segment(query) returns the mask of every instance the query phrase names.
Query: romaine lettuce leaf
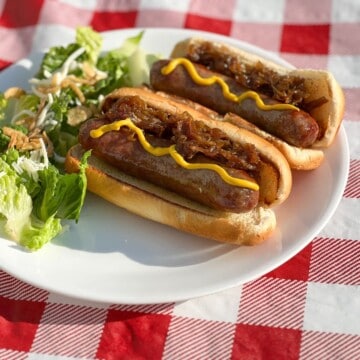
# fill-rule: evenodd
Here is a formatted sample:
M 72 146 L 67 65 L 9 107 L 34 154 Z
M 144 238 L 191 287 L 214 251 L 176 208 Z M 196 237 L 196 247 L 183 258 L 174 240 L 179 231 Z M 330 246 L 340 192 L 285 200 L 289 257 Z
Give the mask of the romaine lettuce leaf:
M 89 151 L 82 158 L 79 174 L 63 174 L 54 166 L 50 164 L 47 168 L 38 171 L 38 181 L 36 185 L 36 189 L 31 196 L 25 185 L 31 178 L 25 172 L 19 173 L 12 168 L 12 162 L 19 158 L 16 150 L 9 150 L 6 154 L 0 157 L 0 225 L 9 238 L 31 250 L 37 250 L 61 232 L 62 228 L 61 219 L 72 219 L 78 221 L 85 197 L 87 182 L 85 173 Z
M 44 223 L 35 218 L 31 217 L 29 222 L 27 222 L 21 231 L 19 242 L 20 245 L 32 251 L 38 250 L 42 247 L 61 232 L 63 228 L 62 227 L 60 219 L 53 217 L 48 218 Z
M 79 44 L 75 43 L 72 43 L 66 46 L 59 46 L 51 47 L 45 54 L 43 58 L 38 72 L 36 76 L 37 78 L 42 79 L 46 78 L 45 73 L 52 73 L 61 68 L 65 62 L 74 52 L 80 48 Z
M 102 39 L 101 35 L 90 27 L 78 27 L 76 31 L 76 43 L 85 49 L 88 59 L 91 64 L 95 64 L 97 60 L 101 50 L 102 46 Z
M 12 239 L 19 242 L 21 231 L 28 222 L 32 211 L 32 200 L 24 185 L 18 182 L 18 178 L 15 172 L 4 160 L 0 158 L 0 213 L 3 217 L 4 229 L 6 233 Z
M 5 97 L 3 93 L 0 93 L 0 121 L 3 121 L 5 118 L 5 110 L 7 106 L 7 99 L 5 99 Z
M 85 171 L 87 164 L 87 159 L 90 153 L 89 152 L 84 155 L 82 159 L 79 173 L 65 174 L 61 174 L 55 166 L 50 166 L 46 169 L 39 171 L 39 181 L 41 189 L 34 200 L 34 213 L 40 220 L 45 221 L 49 218 L 55 216 L 62 219 L 73 219 L 78 221 L 85 197 L 86 193 L 86 184 L 87 186 Z

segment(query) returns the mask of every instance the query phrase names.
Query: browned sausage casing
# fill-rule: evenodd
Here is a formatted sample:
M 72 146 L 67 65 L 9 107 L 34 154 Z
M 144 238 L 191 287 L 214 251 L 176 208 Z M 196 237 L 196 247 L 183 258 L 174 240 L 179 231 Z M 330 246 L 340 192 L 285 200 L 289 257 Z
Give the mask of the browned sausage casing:
M 240 103 L 229 100 L 223 96 L 221 87 L 217 84 L 210 86 L 202 86 L 195 83 L 183 66 L 177 66 L 174 71 L 167 75 L 162 75 L 161 69 L 169 63 L 169 60 L 160 60 L 153 64 L 150 74 L 150 81 L 151 85 L 155 90 L 159 90 L 175 94 L 192 100 L 210 108 L 222 114 L 231 112 L 240 116 L 271 134 L 272 134 L 292 145 L 305 148 L 310 146 L 317 140 L 319 133 L 319 127 L 316 121 L 308 114 L 301 110 L 262 110 L 256 106 L 255 101 L 251 99 L 246 99 Z M 216 74 L 222 78 L 228 84 L 230 91 L 237 95 L 239 95 L 249 90 L 243 87 L 232 78 L 222 75 Z M 200 76 L 204 77 L 208 77 L 215 74 L 211 71 L 200 65 L 194 64 Z M 280 103 L 261 94 L 262 101 L 266 104 L 273 104 Z
M 96 156 L 103 159 L 129 175 L 136 177 L 172 191 L 182 196 L 217 210 L 240 213 L 249 211 L 257 205 L 259 193 L 250 189 L 233 186 L 224 182 L 216 172 L 209 170 L 188 170 L 176 164 L 174 160 L 168 155 L 157 157 L 145 151 L 130 129 L 123 128 L 119 131 L 111 131 L 98 138 L 90 138 L 90 131 L 108 123 L 109 119 L 99 118 L 85 122 L 80 129 L 79 140 L 84 149 L 92 149 L 92 153 Z M 243 170 L 227 169 L 232 176 L 252 180 Z

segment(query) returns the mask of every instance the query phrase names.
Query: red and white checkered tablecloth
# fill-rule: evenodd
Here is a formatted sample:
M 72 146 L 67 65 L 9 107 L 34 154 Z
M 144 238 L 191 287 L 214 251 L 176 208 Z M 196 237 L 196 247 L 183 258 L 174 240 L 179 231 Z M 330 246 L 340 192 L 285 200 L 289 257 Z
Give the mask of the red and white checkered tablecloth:
M 349 142 L 351 161 L 349 179 L 336 213 L 325 227 L 304 250 L 282 266 L 254 281 L 211 295 L 181 302 L 149 305 L 103 305 L 68 298 L 28 285 L 0 270 L 0 359 L 6 360 L 17 359 L 210 359 L 360 359 L 360 109 L 360 2 L 356 0 L 270 0 L 266 1 L 216 0 L 131 0 L 127 1 L 95 0 L 0 0 L 0 70 L 25 57 L 33 50 L 41 48 L 41 35 L 57 28 L 72 29 L 79 25 L 89 25 L 99 31 L 136 27 L 173 27 L 205 30 L 233 37 L 253 44 L 278 54 L 296 66 L 329 69 L 344 88 L 347 102 L 344 123 Z

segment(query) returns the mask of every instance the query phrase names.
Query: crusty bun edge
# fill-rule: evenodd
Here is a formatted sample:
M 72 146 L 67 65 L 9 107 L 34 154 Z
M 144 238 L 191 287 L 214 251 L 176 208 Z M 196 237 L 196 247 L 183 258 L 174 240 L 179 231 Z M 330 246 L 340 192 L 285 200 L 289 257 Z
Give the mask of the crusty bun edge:
M 273 210 L 259 207 L 247 213 L 241 214 L 224 213 L 207 208 L 183 198 L 173 193 L 138 179 L 129 176 L 91 155 L 88 160 L 88 166 L 86 170 L 88 185 L 88 190 L 96 194 L 102 198 L 120 207 L 140 216 L 194 235 L 226 243 L 241 245 L 252 245 L 259 244 L 271 235 L 276 226 L 276 219 Z M 78 171 L 81 158 L 84 152 L 79 143 L 69 150 L 65 163 L 65 170 L 70 173 Z
M 345 97 L 342 89 L 332 74 L 326 70 L 304 69 L 291 69 L 257 55 L 235 47 L 231 45 L 210 40 L 211 44 L 214 48 L 218 47 L 223 52 L 227 53 L 238 61 L 246 65 L 253 66 L 259 61 L 263 63 L 265 67 L 282 75 L 296 76 L 305 79 L 305 87 L 309 95 L 309 101 L 316 99 L 323 96 L 329 100 L 328 102 L 310 112 L 313 117 L 319 124 L 322 129 L 326 129 L 323 137 L 313 144 L 313 148 L 325 148 L 330 146 L 334 140 L 343 118 L 345 103 Z M 176 44 L 171 54 L 171 57 L 182 57 L 186 55 L 190 46 L 197 45 L 209 40 L 199 37 L 193 37 L 182 41 Z
M 165 95 L 160 92 L 155 92 L 145 88 L 119 88 L 107 96 L 106 98 L 116 99 L 123 96 L 139 96 L 148 104 L 155 107 L 161 107 L 165 112 L 174 113 L 187 111 L 194 119 L 204 121 L 209 127 L 216 128 L 220 128 L 232 140 L 236 142 L 253 144 L 260 153 L 264 160 L 274 165 L 279 173 L 278 182 L 276 185 L 277 189 L 275 196 L 271 196 L 273 199 L 270 206 L 278 205 L 286 200 L 290 193 L 292 186 L 292 173 L 288 162 L 282 153 L 274 145 L 252 132 L 234 125 L 229 122 L 220 122 L 210 117 L 208 112 L 204 112 L 186 104 L 178 101 L 170 95 Z

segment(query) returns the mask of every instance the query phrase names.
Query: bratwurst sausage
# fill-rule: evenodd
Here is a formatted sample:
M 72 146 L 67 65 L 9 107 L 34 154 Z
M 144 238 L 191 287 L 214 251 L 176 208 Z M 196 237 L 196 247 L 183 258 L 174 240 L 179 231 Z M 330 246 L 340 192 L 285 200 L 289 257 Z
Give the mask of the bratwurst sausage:
M 172 191 L 180 195 L 217 210 L 236 212 L 246 212 L 255 207 L 258 201 L 258 192 L 249 189 L 232 186 L 224 182 L 217 173 L 210 170 L 202 169 L 189 171 L 181 167 L 168 155 L 156 157 L 145 151 L 130 129 L 124 128 L 104 134 L 100 139 L 95 139 L 89 136 L 91 130 L 96 129 L 107 123 L 106 119 L 95 119 L 89 121 L 81 128 L 79 142 L 86 149 L 92 149 L 93 154 L 111 164 L 122 171 L 128 174 Z M 243 170 L 226 169 L 231 176 L 252 180 Z
M 150 81 L 151 85 L 155 90 L 159 90 L 175 94 L 192 100 L 210 108 L 222 114 L 233 112 L 266 131 L 282 139 L 292 145 L 305 148 L 310 146 L 317 140 L 319 133 L 319 127 L 316 121 L 308 114 L 301 110 L 263 110 L 258 107 L 253 99 L 246 98 L 240 102 L 235 102 L 224 97 L 222 89 L 217 83 L 211 86 L 203 86 L 195 83 L 185 68 L 180 65 L 167 75 L 163 75 L 162 70 L 165 66 L 169 64 L 170 60 L 160 60 L 153 64 L 150 74 Z M 230 91 L 238 96 L 249 90 L 239 84 L 236 80 L 224 75 L 213 72 L 201 65 L 194 64 L 196 71 L 201 77 L 206 78 L 216 75 L 225 81 L 228 86 Z M 259 94 L 265 105 L 279 104 L 280 103 L 264 95 Z

